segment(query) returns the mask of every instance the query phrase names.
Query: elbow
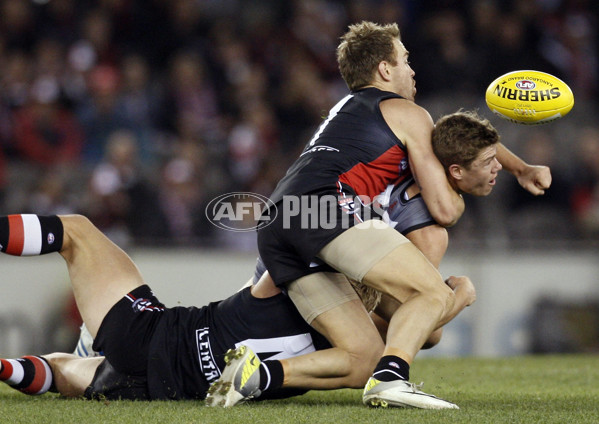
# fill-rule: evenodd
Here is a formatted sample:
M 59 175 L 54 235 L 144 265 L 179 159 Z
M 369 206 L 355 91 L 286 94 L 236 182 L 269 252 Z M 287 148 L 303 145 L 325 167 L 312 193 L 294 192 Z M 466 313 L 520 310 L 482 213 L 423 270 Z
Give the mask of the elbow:
M 453 210 L 446 210 L 431 214 L 438 224 L 443 227 L 451 227 L 456 224 L 461 216 L 463 211 Z
M 436 218 L 436 222 L 441 226 L 447 228 L 451 227 L 457 223 L 458 219 L 456 217 L 455 219 L 451 218 L 445 218 L 446 217 L 439 219 L 440 218 Z
M 450 227 L 456 224 L 462 215 L 465 209 L 465 205 L 462 197 L 460 195 L 459 201 L 455 202 L 450 205 L 446 203 L 437 203 L 436 208 L 430 208 L 431 214 L 435 220 L 438 224 L 444 227 Z
M 459 194 L 453 191 L 451 196 L 430 196 L 426 197 L 423 191 L 423 197 L 431 215 L 438 224 L 443 227 L 450 227 L 456 224 L 462 215 L 465 209 L 465 205 L 463 197 Z

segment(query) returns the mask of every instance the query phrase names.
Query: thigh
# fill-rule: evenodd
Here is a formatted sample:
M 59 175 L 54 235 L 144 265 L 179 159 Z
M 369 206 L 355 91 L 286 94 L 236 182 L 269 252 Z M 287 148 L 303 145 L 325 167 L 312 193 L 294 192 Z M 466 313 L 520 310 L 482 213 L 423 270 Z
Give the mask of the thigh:
M 302 316 L 309 324 L 318 316 L 346 302 L 359 299 L 356 292 L 345 275 L 334 272 L 319 272 L 310 274 L 292 282 L 287 285 L 287 293 Z
M 340 192 L 335 189 L 315 192 L 301 196 L 300 209 L 294 213 L 288 212 L 289 205 L 283 200 L 276 205 L 281 208 L 275 219 L 266 226 L 259 229 L 257 239 L 260 256 L 273 279 L 278 286 L 283 286 L 313 272 L 310 265 L 324 246 L 361 220 L 360 214 L 361 210 L 354 208 L 354 203 L 346 200 L 355 198 L 350 193 Z
M 405 303 L 408 299 L 417 294 L 426 293 L 431 295 L 436 293 L 440 295 L 451 290 L 444 282 L 438 270 L 424 255 L 420 250 L 411 243 L 406 243 L 399 246 L 385 256 L 370 268 L 362 280 L 363 283 L 390 296 L 401 303 Z
M 293 282 L 288 285 L 288 293 L 300 313 L 313 328 L 326 337 L 332 346 L 340 348 L 351 353 L 359 353 L 371 349 L 374 353 L 383 348 L 383 342 L 366 309 L 349 280 L 343 274 L 331 272 L 321 272 L 309 275 Z M 356 337 L 357 333 L 361 337 Z
M 375 359 L 378 359 L 384 347 L 384 343 L 377 329 L 362 303 L 359 299 L 355 299 L 340 304 L 322 313 L 315 317 L 311 324 L 314 329 L 326 337 L 333 347 L 339 348 L 348 353 L 355 355 L 360 358 L 366 358 L 371 356 Z
M 126 253 L 111 241 L 103 234 L 85 217 L 78 215 L 60 216 L 64 229 L 64 241 L 61 253 L 66 260 L 75 298 L 81 315 L 90 332 L 94 338 L 104 317 L 113 305 L 129 292 L 143 284 L 143 279 L 138 269 Z
M 110 362 L 112 367 L 119 372 L 131 375 L 147 375 L 147 365 L 150 347 L 156 328 L 164 317 L 170 310 L 164 307 L 153 294 L 151 290 L 147 285 L 143 285 L 128 293 L 115 304 L 105 316 L 94 340 L 93 349 L 97 351 L 101 351 Z
M 323 261 L 351 279 L 360 282 L 369 270 L 398 247 L 404 245 L 410 245 L 409 240 L 388 225 L 378 220 L 370 220 L 359 224 L 347 230 L 328 243 L 318 254 Z
M 448 289 L 435 266 L 426 258 L 422 252 L 405 237 L 392 228 L 382 222 L 373 220 L 357 225 L 343 233 L 325 246 L 319 253 L 319 257 L 331 266 L 350 278 L 388 295 L 402 303 L 416 293 L 431 293 Z

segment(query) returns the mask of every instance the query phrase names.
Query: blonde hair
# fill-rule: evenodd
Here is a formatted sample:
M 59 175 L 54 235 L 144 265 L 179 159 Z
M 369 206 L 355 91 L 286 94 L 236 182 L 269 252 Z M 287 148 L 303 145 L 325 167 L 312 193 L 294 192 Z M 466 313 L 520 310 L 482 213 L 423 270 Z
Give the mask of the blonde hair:
M 349 26 L 349 30 L 341 37 L 341 42 L 337 48 L 337 60 L 340 72 L 349 89 L 353 91 L 368 85 L 372 83 L 375 71 L 381 61 L 387 61 L 393 65 L 397 65 L 397 60 L 394 41 L 400 39 L 400 31 L 397 24 L 380 25 L 372 22 L 364 21 Z
M 375 289 L 365 285 L 364 284 L 351 279 L 348 279 L 364 305 L 367 311 L 370 312 L 374 311 L 379 304 L 381 300 L 382 294 Z

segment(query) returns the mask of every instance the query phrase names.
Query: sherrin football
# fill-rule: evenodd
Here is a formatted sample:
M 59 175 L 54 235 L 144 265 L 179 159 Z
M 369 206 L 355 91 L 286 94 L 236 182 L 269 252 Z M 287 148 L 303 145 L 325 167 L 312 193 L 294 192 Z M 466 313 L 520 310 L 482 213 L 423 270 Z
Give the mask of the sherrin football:
M 569 86 L 557 77 L 544 72 L 529 70 L 519 70 L 502 75 L 493 81 L 487 88 L 485 98 L 489 109 L 499 116 L 512 122 L 531 125 L 547 123 L 565 116 L 572 108 L 574 104 L 574 96 Z

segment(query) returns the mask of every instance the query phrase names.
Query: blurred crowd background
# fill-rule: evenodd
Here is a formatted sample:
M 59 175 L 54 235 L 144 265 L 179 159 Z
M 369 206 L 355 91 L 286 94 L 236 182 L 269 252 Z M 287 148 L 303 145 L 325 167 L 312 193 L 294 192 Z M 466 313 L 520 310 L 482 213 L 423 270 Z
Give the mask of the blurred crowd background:
M 453 231 L 452 243 L 468 247 L 599 246 L 599 41 L 598 20 L 599 2 L 591 0 L 350 0 L 0 0 L 0 208 L 1 214 L 27 212 L 42 214 L 83 213 L 121 246 L 170 245 L 254 249 L 254 239 L 216 229 L 206 219 L 204 209 L 211 199 L 226 192 L 245 191 L 268 195 L 329 110 L 347 91 L 336 66 L 335 47 L 350 23 L 366 20 L 398 23 L 416 75 L 418 103 L 430 110 L 433 119 L 462 108 L 476 109 L 501 131 L 504 143 L 530 163 L 551 165 L 554 184 L 544 197 L 535 198 L 518 187 L 516 180 L 504 172 L 494 193 L 486 200 L 468 198 L 468 211 Z M 549 72 L 569 83 L 577 101 L 569 116 L 544 126 L 519 126 L 492 116 L 484 102 L 485 89 L 499 74 L 518 69 L 534 69 Z

